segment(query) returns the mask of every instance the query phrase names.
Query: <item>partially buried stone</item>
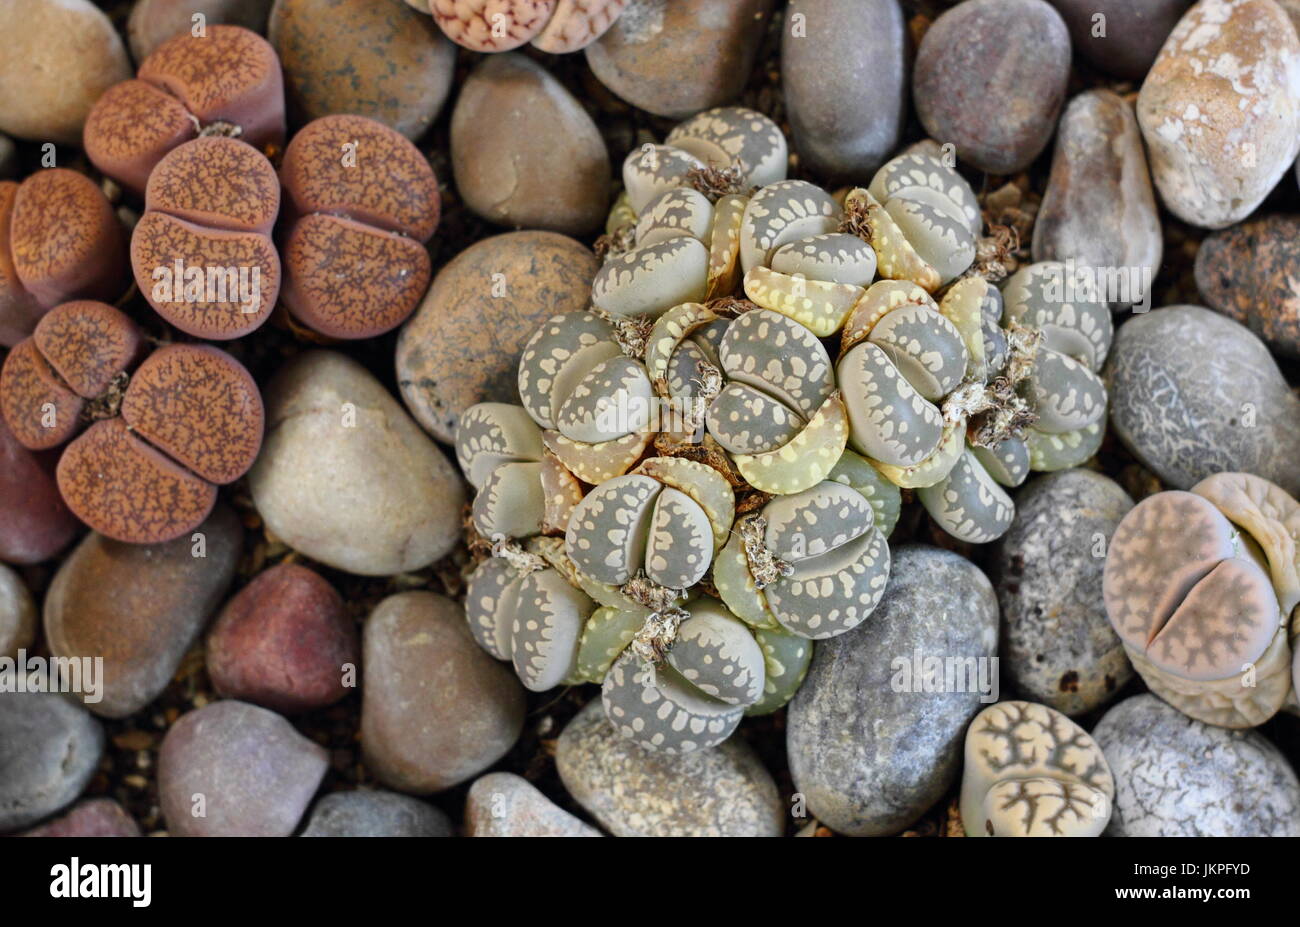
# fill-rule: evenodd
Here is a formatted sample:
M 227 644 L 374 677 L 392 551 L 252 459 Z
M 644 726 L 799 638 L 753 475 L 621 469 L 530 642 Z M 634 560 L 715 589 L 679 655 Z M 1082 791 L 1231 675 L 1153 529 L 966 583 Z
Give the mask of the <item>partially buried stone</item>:
M 997 591 L 1002 615 L 1001 665 L 1009 682 L 1030 699 L 1072 716 L 1082 714 L 1104 703 L 1126 684 L 1134 672 L 1108 620 L 1102 596 L 1102 575 L 1111 534 L 1134 502 L 1118 484 L 1100 474 L 1080 468 L 1043 475 L 1027 484 L 1016 496 L 1016 520 L 994 550 L 990 573 Z
M 478 837 L 600 837 L 598 831 L 556 805 L 526 779 L 511 773 L 499 772 L 482 776 L 471 787 L 466 799 L 465 822 L 467 836 Z
M 318 801 L 308 815 L 302 837 L 452 837 L 452 823 L 441 810 L 421 800 L 385 790 L 355 790 L 328 794 Z
M 28 564 L 45 560 L 66 546 L 78 530 L 79 524 L 62 501 L 53 474 L 53 460 L 47 455 L 30 452 L 18 440 L 0 415 L 0 559 L 14 564 Z
M 0 695 L 0 833 L 7 833 L 27 827 L 63 808 L 81 794 L 97 766 L 104 747 L 104 732 L 98 721 L 60 693 L 3 691 Z
M 193 17 L 202 14 L 205 24 L 230 24 L 244 27 L 260 34 L 264 33 L 272 0 L 135 0 L 127 25 L 127 35 L 132 55 L 137 62 L 141 62 L 166 40 L 181 33 L 190 31 L 196 24 Z
M 328 767 L 326 750 L 301 735 L 281 715 L 237 700 L 215 702 L 183 716 L 169 729 L 158 755 L 158 799 L 170 834 L 177 836 L 288 836 L 294 831 Z
M 90 710 L 103 717 L 122 718 L 147 705 L 168 685 L 182 658 L 214 611 L 234 575 L 243 539 L 243 528 L 231 510 L 221 504 L 195 532 L 164 544 L 132 545 L 92 533 L 65 559 L 49 588 L 44 603 L 44 634 L 53 657 L 102 659 L 102 676 L 82 696 Z
M 0 657 L 15 657 L 20 649 L 26 649 L 31 645 L 35 637 L 37 614 L 34 601 L 22 578 L 6 565 L 0 562 Z
M 1300 836 L 1300 782 L 1279 749 L 1255 730 L 1232 731 L 1191 720 L 1150 693 L 1132 697 L 1110 709 L 1092 733 L 1114 773 L 1116 791 L 1114 807 L 1107 836 Z
M 1065 96 L 1071 64 L 1070 36 L 1059 14 L 1043 0 L 969 0 L 945 12 L 934 22 L 919 45 L 913 75 L 913 89 L 917 111 L 928 134 L 939 142 L 955 144 L 957 159 L 989 173 L 1008 174 L 1026 168 L 1048 144 Z
M 1195 271 L 1197 287 L 1209 306 L 1245 325 L 1280 355 L 1300 359 L 1300 215 L 1267 215 L 1210 235 L 1202 243 L 1197 253 Z
M 605 717 L 598 700 L 593 700 L 564 729 L 557 744 L 556 767 L 568 792 L 614 836 L 780 836 L 784 830 L 784 814 L 776 784 L 751 746 L 734 737 L 716 747 L 679 755 L 648 751 L 618 733 Z
M 139 825 L 117 801 L 106 798 L 84 799 L 59 817 L 20 835 L 26 837 L 140 837 Z
M 1091 65 L 1108 74 L 1127 79 L 1140 79 L 1145 76 L 1166 38 L 1193 0 L 1050 0 L 1063 17 L 1073 38 L 1075 50 Z

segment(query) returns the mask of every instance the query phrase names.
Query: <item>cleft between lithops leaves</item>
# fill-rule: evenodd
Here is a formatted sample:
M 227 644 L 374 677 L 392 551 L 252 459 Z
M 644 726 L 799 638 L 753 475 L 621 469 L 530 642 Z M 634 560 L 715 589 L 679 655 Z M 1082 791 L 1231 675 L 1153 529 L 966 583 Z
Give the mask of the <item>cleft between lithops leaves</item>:
M 491 543 L 491 556 L 502 560 L 521 576 L 547 568 L 548 564 L 544 558 L 537 554 L 527 551 L 516 541 L 506 538 L 499 538 Z
M 712 166 L 694 167 L 689 169 L 686 174 L 686 182 L 688 186 L 702 194 L 714 204 L 724 196 L 731 195 L 751 196 L 757 191 L 758 187 L 749 182 L 746 171 L 739 165 L 734 163 L 730 166 L 722 168 Z
M 761 514 L 755 513 L 744 517 L 737 528 L 741 539 L 747 563 L 756 589 L 761 591 L 779 580 L 791 576 L 794 571 L 793 565 L 779 557 L 766 543 L 767 519 Z
M 84 421 L 89 423 L 118 416 L 130 379 L 129 373 L 121 370 L 110 382 L 105 390 L 98 396 L 88 401 L 83 408 L 81 416 Z

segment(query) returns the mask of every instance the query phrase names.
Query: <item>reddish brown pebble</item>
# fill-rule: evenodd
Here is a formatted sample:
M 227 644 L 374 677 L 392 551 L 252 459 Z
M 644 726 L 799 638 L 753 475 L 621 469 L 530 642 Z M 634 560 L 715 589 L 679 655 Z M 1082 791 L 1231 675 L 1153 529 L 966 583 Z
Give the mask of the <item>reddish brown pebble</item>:
M 17 188 L 9 228 L 10 252 L 17 277 L 36 302 L 47 309 L 67 300 L 81 298 L 113 300 L 126 288 L 123 267 L 126 243 L 120 224 L 103 192 L 87 177 L 74 171 L 54 167 L 31 175 Z
M 141 837 L 139 826 L 119 803 L 109 798 L 84 799 L 63 815 L 18 836 L 26 837 Z
M 251 466 L 261 445 L 264 423 L 262 398 L 252 377 L 240 363 L 226 353 L 207 345 L 181 344 L 161 348 L 147 358 L 133 377 L 121 407 L 121 417 L 132 431 L 204 479 L 218 484 L 228 483 L 243 475 Z
M 104 536 L 130 543 L 159 543 L 176 538 L 200 524 L 211 510 L 217 496 L 215 487 L 186 470 L 130 433 L 121 417 L 99 421 L 66 447 L 57 469 L 58 486 L 67 505 L 77 517 Z
M 1211 235 L 1202 242 L 1195 262 L 1195 280 L 1208 306 L 1247 326 L 1280 355 L 1300 359 L 1300 215 L 1273 215 L 1246 222 Z
M 234 136 L 258 149 L 283 143 L 285 132 L 283 80 L 277 55 L 266 40 L 241 26 L 209 25 L 202 37 L 186 32 L 165 42 L 139 66 L 138 79 L 118 84 L 102 95 L 86 121 L 84 148 L 97 168 L 135 192 L 143 193 L 151 171 L 166 153 L 200 133 Z
M 260 152 L 234 139 L 209 137 L 192 140 L 169 153 L 155 168 L 148 183 L 145 213 L 132 234 L 131 262 L 138 286 L 150 305 L 167 321 L 191 335 L 220 341 L 240 337 L 258 328 L 270 314 L 279 293 L 281 276 L 279 256 L 269 235 L 279 209 L 279 183 L 272 166 Z
M 22 446 L 0 416 L 0 560 L 15 564 L 32 564 L 48 559 L 67 545 L 77 531 L 78 524 L 61 499 L 53 475 L 53 461 L 32 452 Z
M 289 220 L 284 242 L 284 302 L 297 319 L 326 336 L 351 339 L 373 337 L 395 328 L 413 312 L 429 283 L 432 268 L 422 244 L 433 234 L 439 220 L 439 196 L 433 171 L 418 150 L 400 134 L 372 120 L 356 116 L 326 116 L 304 127 L 288 146 L 281 171 Z
M 18 277 L 14 264 L 7 233 L 0 231 L 0 345 L 11 347 L 30 333 L 43 310 L 32 295 L 26 291 Z M 10 226 L 14 202 L 19 186 L 18 182 L 0 181 L 0 230 L 8 230 Z
M 345 676 L 355 684 L 360 660 L 358 634 L 345 609 L 342 598 L 324 578 L 304 566 L 285 563 L 265 570 L 230 600 L 217 619 L 207 640 L 207 668 L 214 686 L 222 696 L 252 702 L 287 714 L 324 707 L 346 696 Z
M 515 48 L 535 38 L 546 25 L 555 9 L 556 0 L 430 0 L 430 8 L 436 22 L 447 36 L 461 46 L 479 52 L 500 52 Z

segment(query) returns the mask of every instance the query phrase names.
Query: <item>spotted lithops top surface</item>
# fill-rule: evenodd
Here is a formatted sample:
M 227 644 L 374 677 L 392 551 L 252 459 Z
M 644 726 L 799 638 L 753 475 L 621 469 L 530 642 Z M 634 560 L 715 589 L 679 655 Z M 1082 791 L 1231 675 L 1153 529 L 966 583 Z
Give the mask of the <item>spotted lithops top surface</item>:
M 700 113 L 684 121 L 674 128 L 665 139 L 665 144 L 686 151 L 702 162 L 714 168 L 739 168 L 748 184 L 761 187 L 784 179 L 787 165 L 788 147 L 783 133 L 769 117 L 752 109 L 734 106 L 717 108 Z
M 708 248 L 700 241 L 687 235 L 680 235 L 634 249 L 610 258 L 598 272 L 593 282 L 592 301 L 596 307 L 612 314 L 625 316 L 656 315 L 677 304 L 701 301 L 705 296 L 709 258 Z
M 717 350 L 724 372 L 730 380 L 747 385 L 786 405 L 794 413 L 810 419 L 831 393 L 834 385 L 834 377 L 827 351 L 810 331 L 787 317 L 767 310 L 753 310 L 738 317 L 727 329 Z
M 1101 298 L 1098 282 L 1088 268 L 1071 267 L 1059 262 L 1040 262 L 1021 269 L 1008 280 L 1002 292 L 1005 316 L 1008 321 L 1033 327 L 1043 332 L 1045 344 L 1050 348 L 1080 361 L 1093 370 L 1100 369 L 1109 350 L 1113 335 L 1113 322 L 1107 303 Z
M 678 188 L 665 191 L 649 202 L 639 215 L 635 229 L 636 242 L 638 246 L 653 244 L 683 235 L 694 238 L 702 242 L 707 240 L 711 232 L 714 216 L 713 206 L 703 194 L 691 188 Z
M 689 173 L 704 167 L 704 163 L 687 151 L 667 145 L 648 144 L 628 154 L 624 162 L 622 172 L 629 205 L 635 214 L 642 212 L 648 203 L 665 191 L 683 186 Z
M 754 637 L 746 627 L 718 603 L 706 600 L 692 606 L 690 618 L 683 622 L 668 658 L 669 664 L 703 693 L 731 705 L 748 706 L 757 701 L 762 694 L 764 685 L 764 662 L 762 652 Z
M 967 448 L 946 476 L 936 484 L 918 489 L 917 494 L 925 508 L 940 526 L 952 536 L 969 543 L 984 543 L 998 538 L 1010 527 L 1015 511 L 1011 498 L 998 484 L 971 449 Z
M 894 158 L 879 169 L 868 189 L 872 196 L 885 205 L 894 199 L 916 199 L 929 193 L 937 194 L 943 198 L 951 214 L 960 219 L 972 237 L 979 236 L 982 226 L 982 219 L 978 201 L 971 187 L 956 170 L 945 165 L 942 160 L 924 152 L 914 152 Z
M 751 197 L 745 211 L 741 228 L 741 262 L 746 271 L 755 266 L 769 264 L 773 253 L 780 246 L 816 235 L 837 231 L 841 214 L 840 207 L 829 193 L 806 181 L 788 180 L 768 185 Z
M 458 463 L 466 477 L 476 489 L 480 489 L 497 466 L 507 462 L 541 460 L 543 447 L 540 430 L 523 408 L 505 403 L 478 403 L 461 415 L 457 429 L 455 445 Z
M 816 281 L 826 281 L 862 287 L 870 286 L 876 275 L 876 254 L 859 236 L 836 232 L 816 235 L 783 245 L 772 256 L 770 269 L 788 275 L 801 274 Z
M 557 0 L 552 16 L 538 35 L 532 40 L 532 44 L 539 49 L 550 54 L 565 54 L 580 50 L 596 40 L 608 29 L 623 11 L 628 0 Z
M 621 734 L 649 750 L 670 754 L 687 753 L 717 745 L 733 733 L 743 715 L 744 709 L 707 695 L 683 678 L 672 666 L 643 664 L 632 653 L 625 653 L 612 666 L 602 685 L 602 700 L 607 718 Z
M 576 441 L 595 443 L 612 440 L 643 430 L 648 426 L 652 389 L 646 371 L 640 361 L 619 354 L 596 365 L 575 386 L 558 410 L 556 426 L 562 435 Z
M 1279 604 L 1267 573 L 1262 569 L 1227 518 L 1206 498 L 1189 492 L 1176 491 L 1153 494 L 1133 508 L 1116 529 L 1107 557 L 1102 590 L 1110 620 L 1123 642 L 1158 668 L 1180 678 L 1201 681 L 1227 678 L 1242 671 L 1243 665 L 1259 659 L 1283 625 Z
M 523 406 L 536 423 L 543 428 L 555 428 L 555 414 L 578 382 L 592 367 L 618 354 L 619 350 L 613 339 L 613 326 L 595 314 L 583 312 L 557 314 L 546 320 L 523 348 L 518 369 L 518 388 Z
M 1114 779 L 1102 751 L 1090 735 L 1060 712 L 1044 705 L 1023 701 L 1007 701 L 988 706 L 975 717 L 967 732 L 960 804 L 963 825 L 968 836 L 1098 836 L 1108 822 L 1115 793 Z
M 915 198 L 894 198 L 884 208 L 905 238 L 921 259 L 936 270 L 941 285 L 950 282 L 970 266 L 975 256 L 975 238 L 961 217 L 953 214 L 950 204 L 938 194 L 928 191 L 917 191 Z
M 535 38 L 547 24 L 556 8 L 556 0 L 430 0 L 430 7 L 435 21 L 447 37 L 463 47 L 480 52 L 502 52 L 515 48 Z

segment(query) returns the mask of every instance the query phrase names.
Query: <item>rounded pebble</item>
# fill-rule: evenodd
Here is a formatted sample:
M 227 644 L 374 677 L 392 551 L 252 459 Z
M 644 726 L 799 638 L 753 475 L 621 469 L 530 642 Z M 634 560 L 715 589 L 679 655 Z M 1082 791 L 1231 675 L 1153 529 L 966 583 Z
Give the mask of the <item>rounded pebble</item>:
M 1074 42 L 1075 51 L 1092 66 L 1108 74 L 1127 79 L 1139 80 L 1145 76 L 1169 34 L 1193 0 L 1050 0 L 1066 22 Z
M 328 794 L 319 800 L 309 812 L 301 837 L 453 837 L 452 825 L 446 814 L 439 809 L 418 799 L 385 790 L 353 790 Z
M 1300 358 L 1300 215 L 1272 215 L 1248 221 L 1208 236 L 1201 244 L 1196 256 L 1195 275 L 1198 290 L 1208 306 L 1248 327 L 1278 354 L 1290 358 Z
M 81 801 L 59 817 L 20 835 L 26 837 L 140 837 L 141 833 L 138 824 L 118 802 L 107 798 L 96 798 Z
M 36 604 L 20 575 L 0 562 L 0 657 L 16 657 L 18 651 L 30 647 L 35 638 L 37 619 Z
M 471 787 L 467 796 L 465 812 L 465 828 L 468 837 L 602 837 L 597 830 L 556 805 L 526 779 L 512 773 L 498 772 L 480 777 Z
M 103 753 L 105 737 L 101 724 L 87 712 L 59 693 L 1 691 L 0 696 L 0 786 L 0 834 L 25 828 L 63 808 L 81 794 L 95 770 Z

